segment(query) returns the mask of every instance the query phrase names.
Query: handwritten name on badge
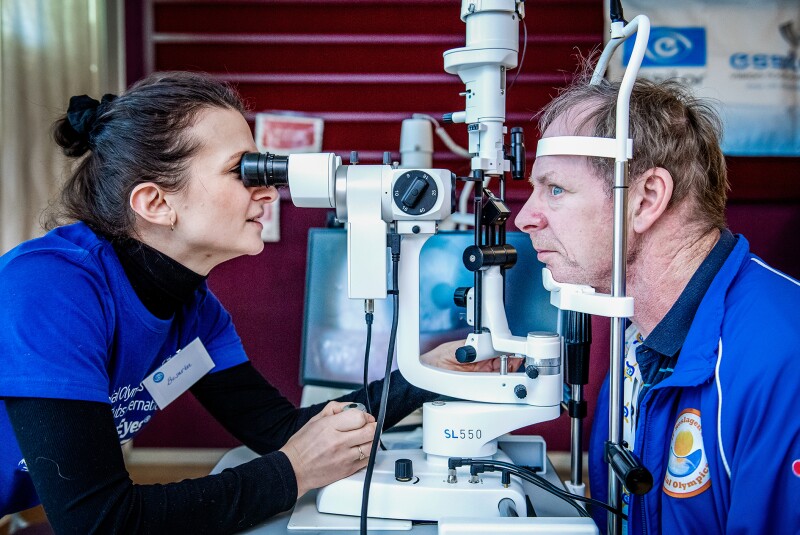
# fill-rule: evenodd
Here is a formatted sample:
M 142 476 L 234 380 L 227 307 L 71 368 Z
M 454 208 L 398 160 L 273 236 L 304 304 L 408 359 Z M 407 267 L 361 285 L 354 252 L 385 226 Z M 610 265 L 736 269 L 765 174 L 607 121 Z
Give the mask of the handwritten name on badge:
M 187 390 L 215 366 L 213 361 L 199 338 L 196 338 L 143 381 L 142 383 L 161 410 Z

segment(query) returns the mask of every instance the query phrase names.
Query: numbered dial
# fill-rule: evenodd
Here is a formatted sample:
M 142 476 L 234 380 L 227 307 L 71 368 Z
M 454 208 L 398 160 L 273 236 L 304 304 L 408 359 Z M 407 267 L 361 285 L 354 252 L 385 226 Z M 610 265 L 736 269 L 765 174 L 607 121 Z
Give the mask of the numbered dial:
M 438 198 L 439 192 L 436 183 L 432 177 L 423 171 L 417 170 L 412 170 L 401 175 L 396 181 L 393 188 L 393 198 L 396 206 L 404 212 L 410 215 L 421 215 L 431 211 L 434 207 Z

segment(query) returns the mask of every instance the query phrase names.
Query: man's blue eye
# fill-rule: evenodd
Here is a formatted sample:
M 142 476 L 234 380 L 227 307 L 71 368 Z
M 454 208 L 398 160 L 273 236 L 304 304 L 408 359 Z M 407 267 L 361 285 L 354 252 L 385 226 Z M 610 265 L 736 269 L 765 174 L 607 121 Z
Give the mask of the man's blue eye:
M 562 188 L 558 186 L 552 186 L 551 189 L 552 195 L 557 196 L 563 193 L 564 192 L 563 188 Z

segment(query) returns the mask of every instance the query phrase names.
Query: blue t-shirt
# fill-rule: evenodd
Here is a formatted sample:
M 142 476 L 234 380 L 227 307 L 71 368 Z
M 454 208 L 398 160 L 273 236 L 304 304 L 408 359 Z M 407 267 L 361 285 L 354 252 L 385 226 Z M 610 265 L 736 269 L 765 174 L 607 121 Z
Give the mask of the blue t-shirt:
M 23 243 L 0 258 L 0 370 L 0 398 L 17 397 L 68 399 L 108 403 L 111 407 L 121 444 L 131 440 L 150 420 L 158 408 L 141 381 L 198 336 L 215 364 L 212 374 L 248 360 L 227 312 L 203 282 L 192 298 L 172 319 L 162 320 L 151 314 L 140 301 L 130 284 L 111 244 L 80 222 L 55 229 L 43 237 Z M 37 505 L 38 501 L 7 416 L 4 403 L 0 400 L 0 515 Z

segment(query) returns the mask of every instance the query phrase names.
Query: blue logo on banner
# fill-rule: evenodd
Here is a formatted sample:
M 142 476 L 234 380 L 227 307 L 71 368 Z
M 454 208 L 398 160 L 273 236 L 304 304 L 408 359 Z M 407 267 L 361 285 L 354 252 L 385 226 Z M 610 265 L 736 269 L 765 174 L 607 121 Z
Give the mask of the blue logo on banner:
M 153 380 L 156 384 L 157 383 L 161 382 L 164 378 L 164 374 L 162 372 L 158 372 L 154 375 Z
M 706 36 L 706 29 L 701 27 L 676 28 L 672 27 L 652 27 L 647 49 L 641 67 L 696 67 L 705 66 L 707 61 Z M 630 38 L 624 42 L 623 57 L 623 65 L 627 66 L 633 50 L 634 38 Z

